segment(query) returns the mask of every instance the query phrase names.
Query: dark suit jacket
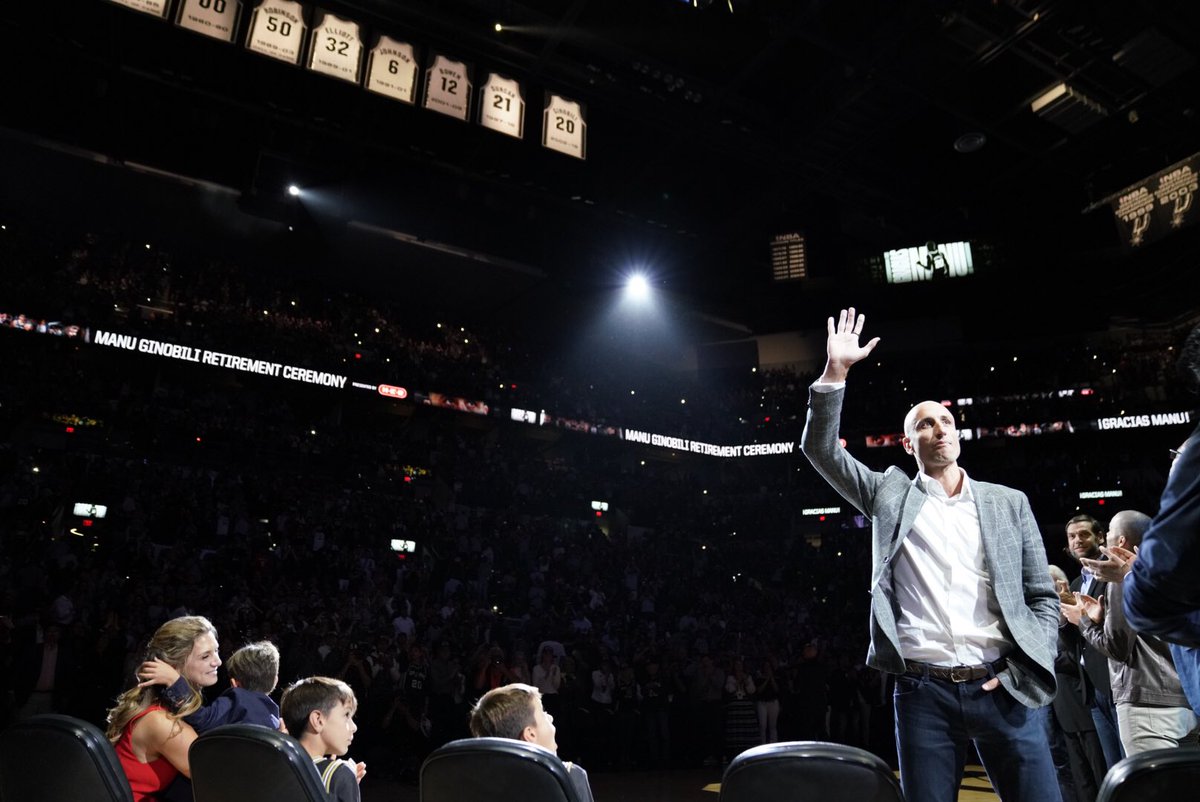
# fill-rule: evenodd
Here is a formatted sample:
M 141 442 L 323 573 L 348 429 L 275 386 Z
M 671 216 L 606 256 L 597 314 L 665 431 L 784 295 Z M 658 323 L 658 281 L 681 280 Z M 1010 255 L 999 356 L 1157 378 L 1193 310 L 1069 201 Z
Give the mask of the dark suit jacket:
M 1095 690 L 1110 698 L 1112 694 L 1107 657 L 1096 649 L 1089 646 L 1075 626 L 1079 650 L 1082 654 L 1088 687 L 1087 692 L 1087 700 L 1090 705 L 1093 701 L 1092 697 Z M 1088 595 L 1097 598 L 1103 598 L 1106 594 L 1107 582 L 1093 581 Z M 1083 576 L 1079 575 L 1070 584 L 1070 589 L 1075 592 L 1079 592 L 1083 582 Z
M 1060 603 L 1050 578 L 1043 539 L 1025 494 L 1001 485 L 973 480 L 984 556 L 1004 624 L 1014 641 L 1014 651 L 1007 656 L 1007 666 L 997 675 L 1005 689 L 1021 703 L 1034 709 L 1049 704 L 1057 689 L 1054 667 Z M 807 419 L 801 442 L 803 452 L 821 476 L 851 504 L 872 520 L 871 633 L 867 663 L 883 672 L 899 674 L 905 671 L 896 624 L 899 615 L 893 591 L 892 564 L 927 497 L 922 485 L 895 466 L 877 473 L 852 457 L 839 441 L 839 423 L 845 387 L 827 393 L 810 389 Z
M 1144 536 L 1125 586 L 1124 603 L 1129 622 L 1137 631 L 1158 636 L 1171 643 L 1200 649 L 1200 539 L 1197 535 L 1200 531 L 1200 425 L 1186 442 L 1171 471 L 1160 500 L 1159 509 Z
M 1124 606 L 1128 622 L 1138 631 L 1158 636 L 1170 643 L 1173 660 L 1192 708 L 1200 715 L 1200 567 L 1200 460 L 1200 427 L 1196 428 L 1173 467 L 1160 500 L 1159 509 L 1143 538 L 1136 560 L 1124 586 Z
M 1058 689 L 1052 704 L 1055 717 L 1063 731 L 1073 733 L 1095 729 L 1095 724 L 1089 708 L 1092 702 L 1091 685 L 1080 662 L 1080 655 L 1085 644 L 1078 628 L 1074 624 L 1067 623 L 1059 629 L 1055 667 Z

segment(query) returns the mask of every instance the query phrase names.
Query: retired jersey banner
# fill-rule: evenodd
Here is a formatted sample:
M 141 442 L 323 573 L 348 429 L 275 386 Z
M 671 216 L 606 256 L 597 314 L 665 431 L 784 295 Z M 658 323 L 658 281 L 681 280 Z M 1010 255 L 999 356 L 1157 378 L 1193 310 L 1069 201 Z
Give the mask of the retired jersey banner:
M 523 137 L 525 106 L 521 85 L 515 80 L 504 77 L 496 73 L 490 73 L 480 92 L 479 122 L 482 126 L 519 139 Z
M 1112 199 L 1115 220 L 1125 248 L 1131 250 L 1161 238 L 1175 230 L 1194 224 L 1200 215 L 1196 207 L 1196 197 L 1200 182 L 1200 153 L 1192 156 L 1116 194 Z
M 247 40 L 247 49 L 293 64 L 298 64 L 302 52 L 306 27 L 303 15 L 304 9 L 300 3 L 293 0 L 267 0 L 254 11 Z
M 176 24 L 180 27 L 226 42 L 233 42 L 241 7 L 241 0 L 181 0 L 176 13 Z
M 547 92 L 543 116 L 543 129 L 542 142 L 543 146 L 582 160 L 586 160 L 586 113 L 582 104 Z
M 379 93 L 408 104 L 415 104 L 416 94 L 418 68 L 413 44 L 398 41 L 386 36 L 380 36 L 378 43 L 370 52 L 368 60 L 366 88 L 371 91 Z
M 126 7 L 162 18 L 166 17 L 169 0 L 111 0 L 115 3 Z
M 464 121 L 468 119 L 471 90 L 468 66 L 463 63 L 436 53 L 425 77 L 424 108 L 436 111 Z
M 359 26 L 356 22 L 345 20 L 327 12 L 322 12 L 321 20 L 313 25 L 308 66 L 310 70 L 355 83 L 359 83 L 363 48 Z

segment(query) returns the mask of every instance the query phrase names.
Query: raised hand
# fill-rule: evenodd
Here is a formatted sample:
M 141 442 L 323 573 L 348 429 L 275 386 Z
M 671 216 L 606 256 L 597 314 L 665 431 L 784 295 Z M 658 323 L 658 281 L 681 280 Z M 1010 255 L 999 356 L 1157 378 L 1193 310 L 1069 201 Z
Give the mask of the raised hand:
M 850 367 L 870 354 L 879 341 L 879 337 L 872 338 L 864 345 L 860 343 L 860 338 L 865 322 L 865 315 L 857 314 L 854 307 L 841 310 L 836 323 L 833 317 L 827 318 L 827 363 L 821 380 L 825 382 L 837 382 L 844 381 Z

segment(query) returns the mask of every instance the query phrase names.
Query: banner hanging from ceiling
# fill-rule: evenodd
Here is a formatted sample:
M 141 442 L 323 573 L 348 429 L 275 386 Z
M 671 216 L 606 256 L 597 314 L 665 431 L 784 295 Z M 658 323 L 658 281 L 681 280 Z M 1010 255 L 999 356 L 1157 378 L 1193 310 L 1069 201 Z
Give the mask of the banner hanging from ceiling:
M 1111 200 L 1117 226 L 1126 250 L 1133 250 L 1159 239 L 1176 230 L 1194 224 L 1200 216 L 1196 202 L 1197 191 L 1200 186 L 1200 153 L 1197 153 L 1115 194 Z

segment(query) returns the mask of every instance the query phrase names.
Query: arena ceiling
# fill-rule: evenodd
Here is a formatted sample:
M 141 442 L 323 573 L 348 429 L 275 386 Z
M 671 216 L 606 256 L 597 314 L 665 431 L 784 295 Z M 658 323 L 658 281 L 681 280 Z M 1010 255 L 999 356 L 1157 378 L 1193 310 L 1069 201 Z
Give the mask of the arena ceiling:
M 203 200 L 204 219 L 240 214 L 267 219 L 290 211 L 273 200 L 276 185 L 290 176 L 322 193 L 302 219 L 314 232 L 295 253 L 362 269 L 366 281 L 458 297 L 467 306 L 506 315 L 534 304 L 574 314 L 570 300 L 604 291 L 630 262 L 648 265 L 662 289 L 730 335 L 786 329 L 805 305 L 839 303 L 856 282 L 850 266 L 872 253 L 932 241 L 973 240 L 1002 248 L 1007 281 L 1030 300 L 1070 293 L 1078 303 L 1160 304 L 1163 298 L 1132 294 L 1107 197 L 1200 150 L 1199 6 L 1189 0 L 1152 2 L 808 0 L 335 0 L 307 4 L 415 44 L 421 54 L 443 53 L 469 64 L 477 77 L 493 70 L 521 82 L 532 111 L 549 91 L 582 103 L 587 119 L 587 159 L 575 159 L 541 147 L 536 124 L 521 141 L 197 35 L 106 0 L 5 2 L 0 19 L 12 36 L 2 55 L 4 154 L 9 193 L 56 195 L 70 206 L 72 174 L 95 169 L 96 155 L 115 167 L 141 166 L 159 189 L 137 190 L 122 178 L 129 206 L 107 201 L 107 212 L 187 218 L 160 183 L 173 175 L 232 190 Z M 808 237 L 810 281 L 782 285 L 771 281 L 768 242 L 789 230 Z M 980 283 L 972 302 L 998 304 L 996 284 Z M 1060 83 L 1069 91 L 1038 112 L 1034 101 Z M 428 266 L 417 275 L 396 266 L 416 262 Z

